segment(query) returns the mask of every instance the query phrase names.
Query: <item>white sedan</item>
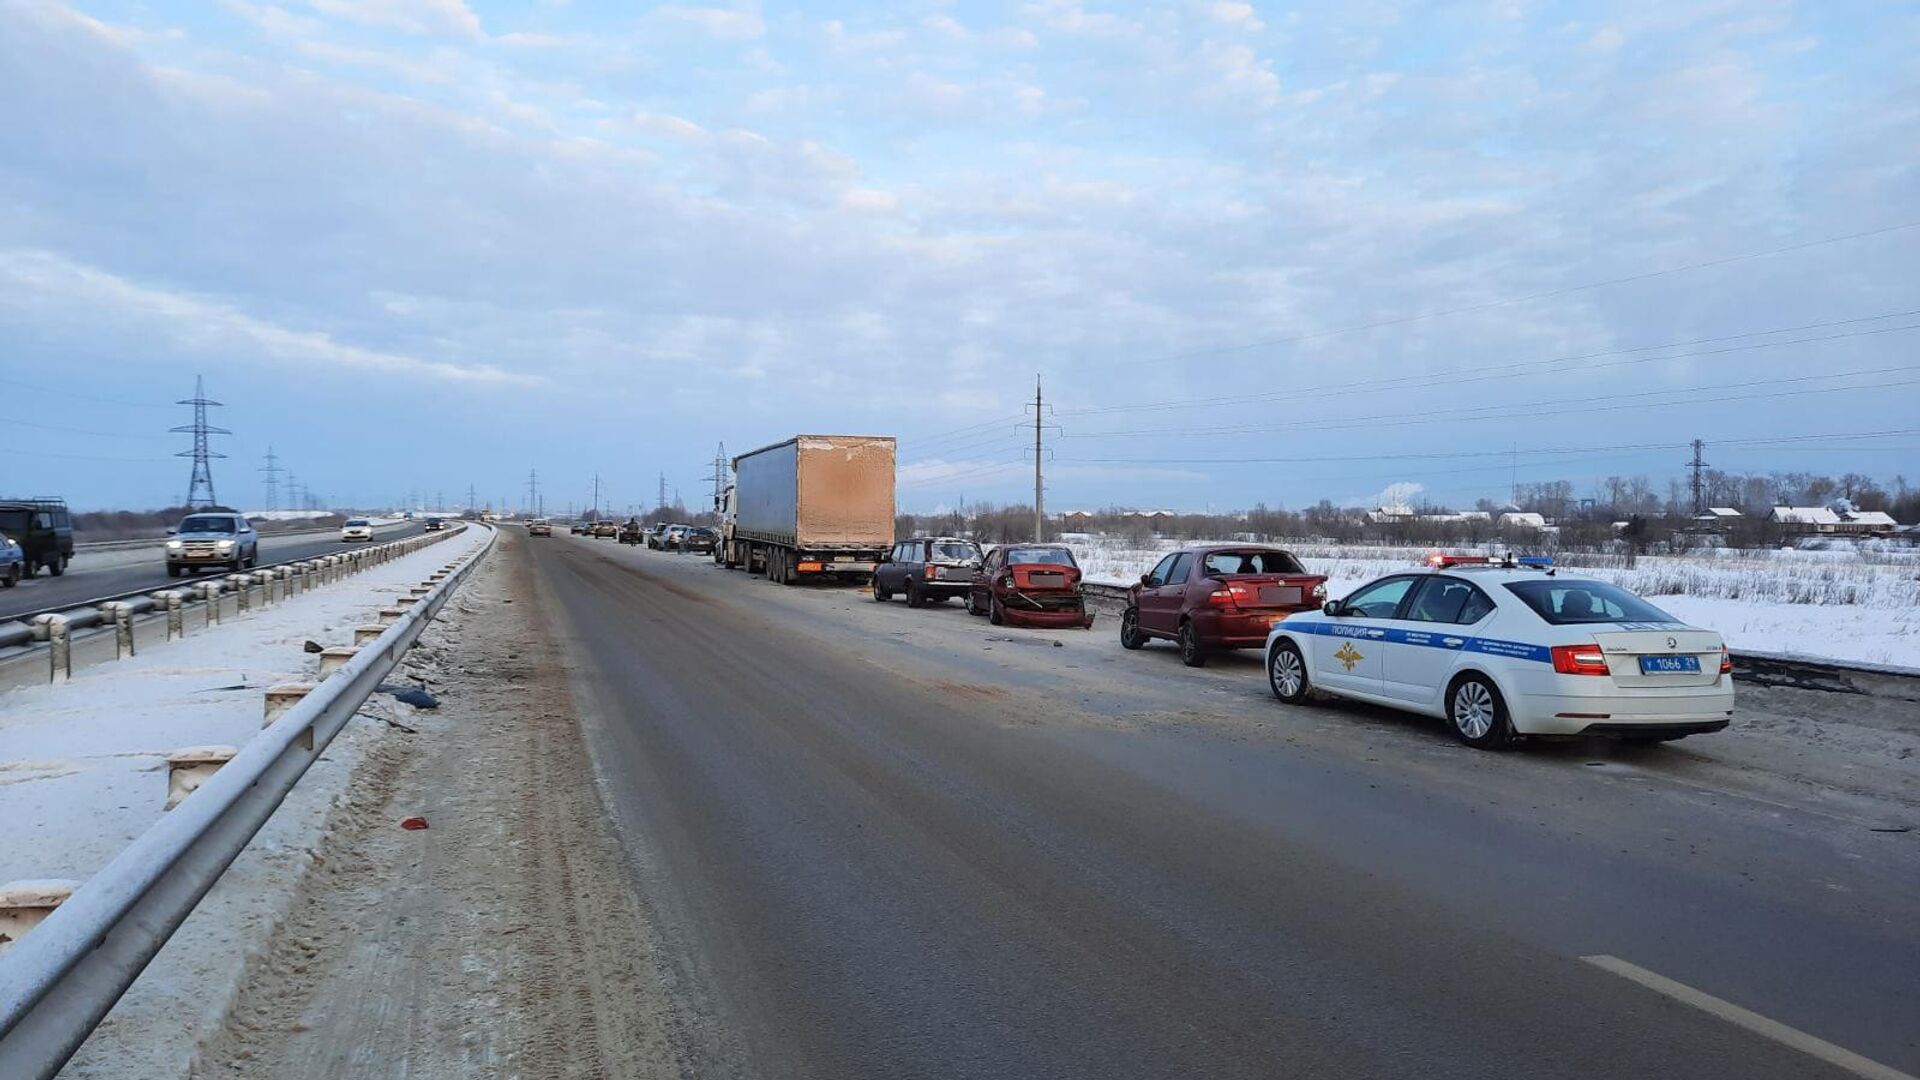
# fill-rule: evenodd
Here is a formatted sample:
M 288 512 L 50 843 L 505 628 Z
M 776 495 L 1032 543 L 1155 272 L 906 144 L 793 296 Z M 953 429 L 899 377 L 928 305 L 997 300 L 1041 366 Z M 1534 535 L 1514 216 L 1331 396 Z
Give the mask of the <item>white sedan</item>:
M 1461 742 L 1491 750 L 1526 735 L 1610 734 L 1641 741 L 1659 741 L 1725 729 L 1733 712 L 1731 660 L 1719 633 L 1687 626 L 1633 593 L 1607 582 L 1561 575 L 1550 568 L 1437 556 L 1430 567 L 1378 579 L 1315 612 L 1297 613 L 1276 624 L 1266 640 L 1267 672 L 1275 696 L 1289 705 L 1303 702 L 1312 690 L 1443 718 Z
M 341 532 L 341 542 L 371 541 L 374 537 L 374 531 L 371 522 L 365 519 L 350 519 L 344 523 Z

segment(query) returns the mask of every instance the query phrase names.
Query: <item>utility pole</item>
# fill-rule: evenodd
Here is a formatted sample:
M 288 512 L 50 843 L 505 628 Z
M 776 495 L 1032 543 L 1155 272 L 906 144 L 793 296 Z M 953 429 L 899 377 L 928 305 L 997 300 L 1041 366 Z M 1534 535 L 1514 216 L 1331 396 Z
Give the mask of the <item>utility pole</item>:
M 174 433 L 189 433 L 194 437 L 191 450 L 179 452 L 174 456 L 191 458 L 193 462 L 186 504 L 189 509 L 196 509 L 217 505 L 210 470 L 210 459 L 227 456 L 210 449 L 209 436 L 215 434 L 232 434 L 229 430 L 208 424 L 208 407 L 221 407 L 222 403 L 208 399 L 205 395 L 203 379 L 196 375 L 196 388 L 193 398 L 180 400 L 175 403 L 193 407 L 193 420 L 191 424 L 169 429 Z
M 658 478 L 657 501 L 657 508 L 660 510 L 665 510 L 667 506 L 667 483 L 663 471 Z
M 270 511 L 278 510 L 279 476 L 284 470 L 277 463 L 278 459 L 271 444 L 265 456 L 266 465 L 258 470 L 265 475 L 266 509 Z
M 1036 374 L 1036 383 L 1034 434 L 1035 475 L 1034 480 L 1034 534 L 1035 542 L 1045 542 L 1043 501 L 1042 446 L 1042 412 L 1043 404 L 1040 375 Z
M 594 520 L 598 521 L 600 516 L 600 493 L 601 483 L 599 474 L 595 472 L 593 482 L 593 514 Z
M 1703 496 L 1703 471 L 1707 466 L 1703 459 L 1704 442 L 1697 438 L 1692 441 L 1693 456 L 1688 466 L 1691 471 L 1691 489 L 1693 508 L 1693 515 L 1697 518 L 1704 513 Z

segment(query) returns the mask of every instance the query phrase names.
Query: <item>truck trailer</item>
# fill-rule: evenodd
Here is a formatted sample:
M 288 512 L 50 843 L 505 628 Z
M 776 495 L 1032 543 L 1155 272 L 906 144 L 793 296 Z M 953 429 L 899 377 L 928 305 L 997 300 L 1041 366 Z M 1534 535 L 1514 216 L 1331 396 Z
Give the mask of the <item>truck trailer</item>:
M 809 578 L 837 578 L 867 581 L 894 541 L 896 439 L 882 436 L 802 435 L 734 457 L 734 483 L 723 495 L 721 538 L 715 549 L 715 562 L 764 574 L 775 583 L 790 584 Z

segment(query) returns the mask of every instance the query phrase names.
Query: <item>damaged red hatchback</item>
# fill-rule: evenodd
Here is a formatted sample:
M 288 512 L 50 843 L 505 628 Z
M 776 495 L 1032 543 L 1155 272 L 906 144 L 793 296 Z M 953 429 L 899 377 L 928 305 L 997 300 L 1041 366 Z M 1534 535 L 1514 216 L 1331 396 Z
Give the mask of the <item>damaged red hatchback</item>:
M 967 595 L 967 611 L 973 615 L 988 615 L 993 624 L 1032 627 L 1091 627 L 1093 618 L 1086 610 L 1079 569 L 1069 548 L 1056 544 L 1016 544 L 999 546 L 987 555 Z

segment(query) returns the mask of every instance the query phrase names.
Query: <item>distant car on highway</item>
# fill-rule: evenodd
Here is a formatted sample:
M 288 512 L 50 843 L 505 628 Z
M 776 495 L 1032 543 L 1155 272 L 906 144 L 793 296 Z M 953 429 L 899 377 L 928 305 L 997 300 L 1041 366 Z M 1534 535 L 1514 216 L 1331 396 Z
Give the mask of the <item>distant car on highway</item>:
M 424 531 L 441 531 L 446 528 L 446 524 L 443 518 L 436 516 L 429 516 L 424 523 Z
M 591 523 L 584 520 L 576 520 L 571 522 L 569 528 L 572 535 L 590 535 L 591 531 Z
M 74 553 L 73 533 L 69 511 L 62 498 L 39 497 L 35 498 L 0 500 L 0 533 L 12 538 L 23 552 L 22 576 L 31 578 L 43 568 L 56 577 L 63 574 Z
M 1266 651 L 1270 687 L 1282 703 L 1301 704 L 1312 690 L 1442 718 L 1459 740 L 1474 748 L 1497 749 L 1529 735 L 1608 734 L 1635 741 L 1662 741 L 1725 729 L 1731 720 L 1734 698 L 1731 659 L 1720 634 L 1687 625 L 1624 588 L 1599 580 L 1561 576 L 1550 567 L 1441 555 L 1429 567 L 1379 578 L 1314 612 L 1290 616 L 1272 629 Z
M 243 515 L 227 512 L 204 512 L 187 515 L 173 531 L 174 536 L 165 545 L 166 568 L 170 577 L 179 577 L 182 573 L 212 567 L 238 571 L 258 563 L 258 534 Z
M 609 520 L 598 520 L 591 525 L 590 535 L 595 538 L 616 538 L 618 531 L 616 524 Z
M 644 538 L 644 528 L 637 520 L 631 518 L 620 525 L 617 538 L 618 542 L 624 545 L 638 545 L 642 543 Z
M 1296 557 L 1282 549 L 1252 545 L 1202 547 L 1169 554 L 1130 588 L 1128 604 L 1121 618 L 1120 638 L 1123 648 L 1138 649 L 1154 638 L 1176 641 L 1182 661 L 1190 666 L 1202 666 L 1214 651 L 1262 647 L 1273 624 L 1291 613 L 1318 609 L 1326 598 L 1326 576 L 1308 573 Z
M 989 552 L 973 579 L 966 601 L 968 614 L 987 615 L 993 624 L 1038 627 L 1091 627 L 1094 618 L 1086 611 L 1081 572 L 1071 551 L 1063 544 L 1003 544 Z
M 343 543 L 349 542 L 370 541 L 374 538 L 374 530 L 372 524 L 368 519 L 356 518 L 345 522 L 342 527 L 340 539 Z
M 10 537 L 0 534 L 0 586 L 11 588 L 17 585 L 24 576 L 25 556 L 23 549 Z
M 552 533 L 552 526 L 550 520 L 545 518 L 535 518 L 528 525 L 529 536 L 537 536 L 550 537 Z
M 985 557 L 979 545 L 969 539 L 921 536 L 896 543 L 875 569 L 871 589 L 875 601 L 886 602 L 896 593 L 904 593 L 908 607 L 919 608 L 929 601 L 940 602 L 952 597 L 965 597 L 973 587 L 976 574 L 980 569 Z
M 711 554 L 716 551 L 719 540 L 719 533 L 717 529 L 702 527 L 688 527 L 681 541 L 680 551 Z

